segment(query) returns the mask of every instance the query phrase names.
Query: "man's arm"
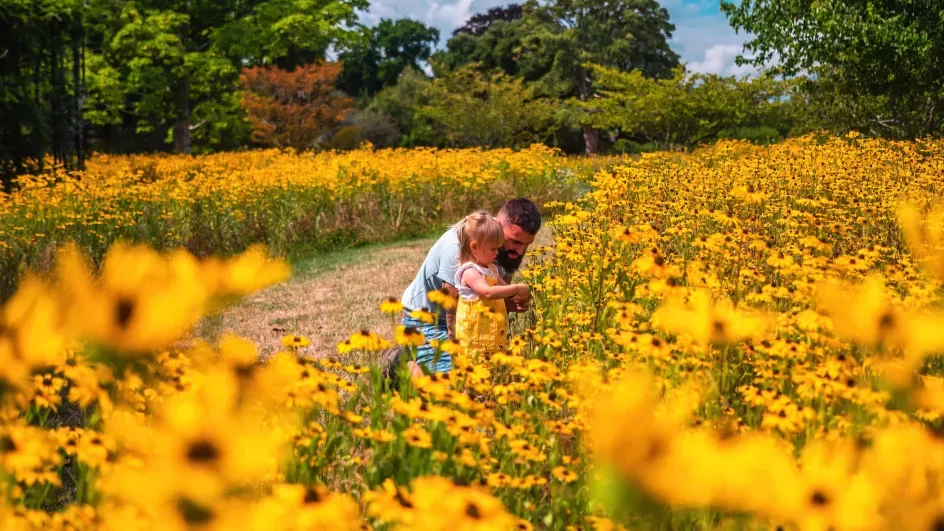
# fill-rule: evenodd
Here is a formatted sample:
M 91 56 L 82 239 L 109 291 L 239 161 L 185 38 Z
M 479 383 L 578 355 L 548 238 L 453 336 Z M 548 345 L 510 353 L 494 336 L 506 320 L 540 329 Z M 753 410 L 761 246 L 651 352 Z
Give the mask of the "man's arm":
M 446 318 L 448 334 L 451 339 L 455 340 L 456 308 L 446 309 Z M 458 291 L 450 282 L 443 282 L 443 289 L 447 291 L 450 296 L 458 300 Z

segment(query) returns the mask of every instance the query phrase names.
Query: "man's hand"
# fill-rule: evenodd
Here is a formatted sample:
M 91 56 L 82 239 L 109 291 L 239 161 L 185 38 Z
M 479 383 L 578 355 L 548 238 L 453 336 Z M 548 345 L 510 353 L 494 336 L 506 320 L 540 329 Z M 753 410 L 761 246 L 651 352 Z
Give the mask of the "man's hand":
M 449 338 L 454 341 L 456 340 L 456 312 L 453 310 L 446 310 L 446 318 L 447 330 Z
M 506 309 L 510 312 L 514 312 L 518 313 L 525 312 L 530 308 L 531 297 L 530 292 L 525 293 L 525 294 L 505 299 Z
M 450 339 L 455 340 L 456 320 L 456 309 L 446 310 L 446 321 L 448 334 Z M 450 296 L 458 300 L 458 291 L 456 287 L 447 282 L 443 282 L 443 288 L 448 292 Z

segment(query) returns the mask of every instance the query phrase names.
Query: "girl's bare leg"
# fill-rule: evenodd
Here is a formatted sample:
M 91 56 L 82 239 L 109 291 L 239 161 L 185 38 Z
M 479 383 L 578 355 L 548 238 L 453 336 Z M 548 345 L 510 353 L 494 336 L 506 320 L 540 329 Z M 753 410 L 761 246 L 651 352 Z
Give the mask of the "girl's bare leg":
M 414 361 L 408 361 L 407 366 L 411 375 L 411 377 L 415 378 L 420 377 L 424 375 L 422 368 Z

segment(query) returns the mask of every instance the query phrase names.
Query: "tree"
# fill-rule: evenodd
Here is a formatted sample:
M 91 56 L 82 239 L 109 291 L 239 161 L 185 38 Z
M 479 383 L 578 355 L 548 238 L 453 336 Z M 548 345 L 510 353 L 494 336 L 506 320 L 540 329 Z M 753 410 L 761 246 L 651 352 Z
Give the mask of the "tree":
M 429 59 L 432 53 L 432 49 L 439 40 L 439 31 L 420 22 L 409 19 L 391 20 L 383 18 L 375 28 L 366 28 L 362 37 L 339 55 L 339 60 L 344 61 L 345 69 L 341 76 L 339 86 L 350 95 L 364 94 L 372 96 L 384 88 L 396 84 L 405 69 L 421 70 L 421 64 Z
M 290 147 L 300 150 L 311 148 L 320 136 L 337 125 L 353 108 L 353 100 L 337 93 L 335 85 L 344 65 L 338 63 L 326 63 L 320 62 L 287 71 L 277 67 L 254 67 L 244 70 L 240 78 L 244 89 L 242 101 L 254 126 L 252 136 L 257 142 L 280 147 Z
M 585 101 L 577 99 L 571 103 L 586 112 L 583 122 L 597 129 L 617 130 L 621 136 L 635 137 L 646 142 L 654 142 L 666 149 L 695 146 L 743 128 L 776 127 L 777 133 L 784 134 L 790 128 L 784 119 L 787 96 L 794 82 L 775 79 L 771 74 L 742 79 L 686 72 L 683 67 L 678 67 L 670 79 L 647 78 L 638 70 L 628 72 L 596 66 L 594 72 L 595 97 Z
M 524 11 L 521 5 L 517 4 L 511 4 L 505 7 L 495 7 L 490 9 L 485 13 L 480 13 L 472 16 L 465 24 L 454 31 L 453 36 L 457 36 L 460 34 L 466 34 L 474 36 L 482 36 L 495 22 L 513 22 L 522 18 Z
M 13 190 L 15 176 L 22 173 L 42 171 L 45 157 L 51 155 L 55 163 L 70 169 L 80 169 L 84 161 L 85 143 L 82 111 L 85 95 L 85 47 L 87 24 L 83 7 L 78 0 L 49 0 L 42 2 L 23 0 L 6 0 L 0 8 L 0 32 L 4 39 L 0 47 L 0 191 Z
M 365 0 L 168 0 L 88 0 L 104 16 L 96 26 L 96 63 L 104 66 L 118 79 L 98 77 L 91 108 L 101 112 L 88 114 L 89 119 L 104 127 L 116 123 L 114 93 L 100 90 L 120 83 L 124 101 L 120 111 L 123 124 L 140 134 L 165 132 L 177 152 L 190 153 L 195 138 L 206 145 L 237 138 L 247 129 L 240 104 L 238 81 L 240 68 L 247 65 L 277 65 L 289 67 L 323 58 L 330 45 L 344 42 L 355 33 L 347 27 L 356 23 L 356 10 L 368 7 Z
M 584 65 L 593 64 L 628 71 L 637 70 L 646 77 L 659 78 L 670 77 L 680 58 L 667 45 L 675 26 L 669 24 L 669 13 L 654 0 L 620 0 L 601 2 L 597 0 L 556 0 L 536 10 L 530 18 L 536 28 L 524 42 L 524 50 L 546 56 L 552 51 L 553 63 L 549 72 L 542 80 L 546 91 L 565 97 L 575 97 L 584 102 L 592 95 L 592 73 Z M 594 127 L 584 124 L 585 151 L 589 156 L 597 152 L 599 135 Z
M 556 125 L 556 106 L 550 99 L 537 97 L 533 88 L 527 87 L 521 79 L 513 79 L 501 73 L 485 74 L 473 69 L 465 69 L 452 73 L 447 73 L 434 79 L 429 88 L 430 101 L 420 109 L 421 115 L 433 121 L 443 133 L 449 146 L 462 147 L 482 146 L 493 147 L 524 147 L 547 140 Z
M 775 59 L 786 76 L 807 71 L 836 83 L 849 98 L 859 91 L 871 97 L 888 97 L 888 115 L 872 117 L 873 125 L 886 129 L 892 128 L 897 137 L 933 133 L 940 128 L 936 115 L 944 100 L 944 63 L 941 59 L 944 48 L 944 4 L 938 0 L 876 0 L 862 1 L 840 0 L 813 1 L 777 0 L 743 0 L 738 4 L 723 0 L 722 7 L 734 28 L 748 32 L 752 37 L 744 46 L 751 56 L 740 58 L 741 62 L 762 65 Z
M 545 66 L 533 61 L 529 63 L 539 68 L 529 70 L 521 68 L 521 50 L 525 27 L 521 20 L 511 21 L 498 20 L 490 24 L 487 29 L 476 35 L 469 32 L 459 32 L 447 42 L 446 49 L 438 52 L 433 57 L 433 61 L 447 69 L 454 70 L 473 65 L 484 72 L 498 70 L 508 75 L 521 77 L 527 81 L 533 81 L 541 78 L 549 69 Z
M 436 125 L 430 117 L 423 115 L 419 110 L 428 105 L 432 100 L 430 87 L 432 83 L 424 74 L 413 69 L 406 69 L 397 83 L 382 90 L 370 103 L 367 110 L 377 115 L 390 117 L 401 131 L 400 146 L 411 147 L 425 145 L 442 145 L 442 136 L 437 130 Z
M 672 71 L 678 64 L 678 57 L 667 44 L 674 26 L 669 23 L 669 13 L 654 0 L 551 0 L 542 4 L 532 0 L 522 6 L 522 14 L 519 20 L 505 21 L 497 17 L 489 21 L 484 30 L 478 30 L 479 25 L 469 24 L 474 31 L 457 33 L 447 44 L 447 51 L 433 58 L 452 70 L 474 63 L 484 70 L 497 68 L 508 74 L 533 82 L 540 93 L 563 100 L 575 98 L 585 102 L 592 92 L 592 72 L 583 65 L 594 64 L 625 70 L 638 70 L 647 77 L 671 77 Z M 598 138 L 595 129 L 586 124 L 583 131 L 586 154 L 597 152 Z M 480 16 L 486 21 L 488 14 Z

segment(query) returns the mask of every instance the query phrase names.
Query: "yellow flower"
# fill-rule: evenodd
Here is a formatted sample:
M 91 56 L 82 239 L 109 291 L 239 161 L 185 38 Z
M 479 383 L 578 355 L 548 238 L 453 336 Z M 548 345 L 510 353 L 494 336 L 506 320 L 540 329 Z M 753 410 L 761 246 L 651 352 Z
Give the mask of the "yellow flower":
M 703 290 L 693 295 L 687 305 L 676 300 L 665 303 L 653 316 L 652 321 L 654 325 L 670 332 L 690 334 L 697 341 L 707 343 L 728 343 L 760 337 L 769 326 L 769 321 L 766 316 L 736 311 L 728 301 L 712 301 L 709 294 Z
M 451 310 L 456 308 L 458 302 L 456 298 L 451 295 L 449 291 L 444 288 L 428 292 L 427 297 L 431 303 L 438 305 L 447 310 Z
M 294 335 L 287 335 L 282 337 L 281 342 L 281 346 L 288 348 L 303 348 L 311 345 L 310 340 L 304 336 Z
M 425 309 L 420 309 L 418 310 L 414 310 L 409 313 L 409 316 L 421 322 L 421 323 L 432 324 L 435 322 L 435 317 L 432 313 Z
M 565 483 L 571 483 L 577 479 L 577 474 L 570 470 L 562 466 L 557 466 L 552 469 L 552 474 L 559 480 Z
M 177 266 L 174 259 L 163 257 L 147 247 L 117 244 L 107 251 L 100 277 L 93 278 L 84 259 L 74 247 L 67 247 L 59 256 L 59 290 L 66 303 L 64 311 L 70 325 L 80 337 L 108 346 L 123 354 L 139 354 L 158 350 L 183 337 L 203 314 L 208 294 L 195 268 Z
M 424 335 L 416 329 L 412 327 L 408 327 L 401 325 L 397 327 L 395 335 L 395 341 L 397 345 L 405 346 L 420 347 L 426 343 L 426 339 Z
M 403 310 L 403 306 L 399 299 L 393 298 L 395 297 L 390 297 L 381 303 L 380 307 L 380 311 L 384 313 L 392 315 L 396 315 L 400 314 Z
M 405 441 L 411 446 L 422 448 L 430 448 L 432 444 L 432 440 L 430 434 L 425 429 L 418 425 L 413 425 L 402 432 L 402 435 Z
M 291 268 L 283 261 L 279 259 L 271 259 L 265 247 L 261 245 L 254 245 L 241 254 L 223 261 L 209 260 L 203 264 L 205 278 L 215 288 L 214 293 L 220 296 L 242 296 L 283 281 L 291 275 Z

